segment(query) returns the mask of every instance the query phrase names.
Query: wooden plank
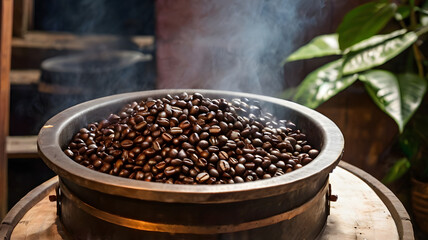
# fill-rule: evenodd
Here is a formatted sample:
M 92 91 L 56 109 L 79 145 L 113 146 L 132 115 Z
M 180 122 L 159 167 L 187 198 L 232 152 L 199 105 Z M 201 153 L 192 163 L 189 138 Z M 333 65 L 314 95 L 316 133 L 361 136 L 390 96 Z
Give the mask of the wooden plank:
M 2 221 L 0 227 L 0 237 L 6 237 L 3 239 L 10 239 L 10 237 L 14 228 L 25 214 L 40 201 L 44 199 L 52 190 L 54 190 L 58 182 L 58 177 L 56 176 L 51 179 L 45 182 L 31 191 L 26 195 L 11 209 L 6 217 Z
M 111 35 L 87 35 L 81 36 L 69 33 L 51 32 L 30 31 L 22 38 L 13 37 L 12 42 L 12 69 L 38 69 L 42 61 L 48 58 L 56 56 L 77 53 L 87 50 L 97 50 L 101 45 L 113 49 L 137 49 L 144 52 L 151 52 L 154 48 L 154 36 L 132 36 L 128 38 Z
M 396 223 L 392 217 L 386 205 L 373 189 L 356 176 L 340 167 L 336 167 L 331 175 L 330 181 L 332 189 L 332 194 L 338 195 L 338 201 L 330 203 L 330 212 L 325 229 L 319 240 L 342 239 L 340 240 L 365 239 L 379 239 L 398 240 L 400 237 Z
M 27 20 L 27 30 L 31 30 L 34 29 L 34 0 L 31 0 L 27 2 Z
M 389 209 L 383 201 L 382 197 L 363 180 L 358 176 L 338 166 L 330 176 L 330 180 L 333 194 L 337 194 L 339 197 L 338 202 L 331 202 L 331 211 L 324 230 L 317 239 L 407 239 L 412 240 L 415 238 L 410 233 L 412 228 L 411 224 L 406 226 L 404 232 L 399 231 L 396 220 L 391 217 L 391 211 L 395 209 Z M 19 202 L 11 211 L 8 215 L 6 220 L 9 225 L 5 226 L 3 230 L 0 227 L 0 237 L 12 237 L 12 239 L 70 239 L 56 215 L 56 204 L 48 200 L 47 195 L 55 195 L 54 186 L 51 179 L 48 184 L 44 183 L 45 192 L 38 187 L 39 194 L 34 190 L 24 197 L 24 203 Z M 406 230 L 409 234 L 405 235 Z M 56 182 L 58 178 L 54 178 Z M 30 198 L 34 198 L 33 202 Z
M 41 71 L 39 70 L 35 70 L 31 69 L 29 70 L 11 70 L 10 75 L 10 84 L 13 85 L 25 85 L 38 84 L 39 82 Z
M 30 5 L 32 1 L 33 0 L 14 0 L 14 4 L 13 23 L 13 36 L 22 37 L 27 33 L 28 29 L 28 13 Z
M 6 148 L 7 156 L 9 159 L 18 158 L 39 158 L 38 152 L 37 149 L 37 136 L 8 136 L 6 140 Z
M 412 225 L 410 217 L 400 200 L 395 196 L 393 192 L 375 178 L 369 174 L 362 170 L 354 166 L 343 161 L 339 162 L 339 166 L 354 174 L 362 180 L 369 186 L 373 189 L 388 209 L 392 217 L 396 223 L 398 232 L 401 240 L 414 240 L 414 234 Z
M 12 23 L 13 0 L 2 0 L 0 14 L 1 21 L 0 38 L 0 54 L 1 52 L 0 61 L 0 218 L 6 215 L 7 207 L 7 195 L 8 191 L 7 186 L 7 160 L 5 148 L 6 142 L 6 137 L 8 134 L 9 105 L 10 87 L 9 80 L 11 49 Z

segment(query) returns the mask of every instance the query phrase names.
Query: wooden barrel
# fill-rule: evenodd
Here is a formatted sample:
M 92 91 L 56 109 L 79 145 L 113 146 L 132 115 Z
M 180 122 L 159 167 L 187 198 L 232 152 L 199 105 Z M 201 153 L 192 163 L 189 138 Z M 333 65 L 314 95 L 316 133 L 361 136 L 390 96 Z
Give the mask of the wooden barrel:
M 412 226 L 409 217 L 402 204 L 391 191 L 367 173 L 353 166 L 342 161 L 331 175 L 330 179 L 333 193 L 339 196 L 337 202 L 331 203 L 329 216 L 326 224 L 318 239 L 395 239 L 414 240 Z M 49 195 L 55 195 L 55 189 L 58 184 L 58 178 L 54 177 L 27 194 L 21 201 L 16 204 L 3 221 L 0 227 L 0 239 L 26 240 L 39 239 L 71 239 L 56 215 L 56 202 L 49 201 Z M 307 229 L 312 226 L 299 226 Z
M 412 202 L 413 213 L 415 218 L 415 221 L 419 228 L 426 232 L 428 232 L 428 184 L 423 182 L 421 182 L 413 178 L 412 179 L 412 188 L 411 192 Z
M 70 233 L 77 238 L 124 239 L 200 239 L 203 235 L 204 239 L 259 239 L 266 237 L 270 239 L 289 238 L 302 238 L 311 239 L 317 236 L 325 224 L 328 212 L 328 176 L 340 160 L 343 150 L 343 137 L 339 130 L 329 119 L 314 111 L 297 104 L 274 98 L 251 94 L 223 91 L 180 89 L 182 90 L 163 90 L 139 92 L 116 95 L 87 102 L 65 110 L 48 121 L 39 134 L 38 147 L 40 155 L 48 166 L 60 176 L 60 219 Z M 81 127 L 119 110 L 127 103 L 148 98 L 160 98 L 168 94 L 177 95 L 184 91 L 190 94 L 197 92 L 206 97 L 220 99 L 246 98 L 257 101 L 279 119 L 287 119 L 293 122 L 307 135 L 308 143 L 321 150 L 316 160 L 298 170 L 273 178 L 240 184 L 215 185 L 198 185 L 194 186 L 161 184 L 116 177 L 91 170 L 72 161 L 61 150 Z M 306 225 L 312 228 L 301 228 Z
M 152 56 L 137 51 L 123 50 L 115 50 L 113 51 L 105 51 L 91 52 L 68 55 L 58 56 L 44 60 L 41 65 L 41 76 L 38 85 L 38 92 L 40 96 L 40 104 L 44 114 L 41 122 L 45 122 L 51 117 L 57 113 L 67 108 L 85 101 L 113 94 L 143 90 L 151 90 L 155 88 L 155 76 Z

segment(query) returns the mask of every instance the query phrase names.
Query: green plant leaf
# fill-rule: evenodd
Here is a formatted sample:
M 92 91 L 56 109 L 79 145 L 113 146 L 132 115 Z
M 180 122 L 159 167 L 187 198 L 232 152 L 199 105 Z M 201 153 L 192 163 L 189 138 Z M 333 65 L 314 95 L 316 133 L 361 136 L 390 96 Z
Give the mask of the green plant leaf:
M 290 56 L 281 63 L 281 66 L 287 62 L 306 59 L 310 59 L 312 58 L 333 55 L 337 55 L 341 53 L 338 43 L 338 38 L 337 34 L 329 34 L 327 35 L 322 35 L 315 37 L 312 41 L 305 45 L 301 47 L 290 55 Z
M 359 79 L 365 83 L 366 89 L 373 100 L 379 107 L 383 111 L 387 114 L 397 123 L 400 133 L 403 132 L 403 128 L 419 106 L 426 91 L 427 85 L 425 79 L 419 77 L 418 75 L 409 73 L 403 74 L 396 76 L 390 72 L 383 70 L 371 70 L 359 75 Z
M 394 37 L 388 40 L 383 41 L 379 44 L 366 47 L 365 49 L 357 52 L 351 52 L 345 56 L 345 62 L 343 68 L 343 74 L 349 74 L 364 71 L 383 64 L 389 60 L 393 58 L 413 44 L 417 39 L 416 33 L 412 32 L 408 32 L 408 33 Z M 378 37 L 376 36 L 373 41 L 378 41 L 383 37 Z M 361 43 L 360 47 L 365 44 Z M 353 49 L 357 49 L 358 46 Z
M 406 5 L 401 5 L 400 7 L 399 5 L 395 14 L 395 16 L 394 16 L 397 21 L 401 21 L 406 18 L 410 15 L 410 6 Z
M 348 54 L 358 52 L 362 50 L 378 45 L 384 42 L 405 34 L 408 31 L 405 29 L 402 29 L 395 31 L 388 34 L 378 35 L 373 36 L 354 45 L 344 51 L 345 54 Z
M 349 76 L 342 76 L 341 71 L 341 67 L 343 63 L 343 59 L 340 59 L 329 63 L 317 69 L 308 75 L 299 86 L 296 94 L 293 99 L 295 101 L 306 106 L 311 108 L 315 108 L 335 95 L 346 88 L 358 79 L 358 75 L 354 74 Z
M 428 11 L 428 1 L 425 1 L 421 8 L 420 12 L 421 12 L 420 16 L 420 20 L 419 18 L 421 24 L 423 25 L 421 26 L 428 26 L 428 16 L 426 12 Z
M 355 8 L 346 14 L 342 22 L 339 26 L 337 30 L 340 49 L 344 50 L 345 49 L 353 45 L 378 33 L 388 22 L 394 15 L 397 7 L 395 3 L 389 3 L 385 1 L 376 1 L 367 3 Z
M 413 159 L 416 155 L 420 146 L 421 142 L 421 139 L 415 128 L 414 128 L 412 124 L 412 127 L 406 127 L 403 133 L 400 135 L 399 140 L 399 145 L 403 154 L 409 159 Z
M 394 164 L 389 170 L 385 177 L 382 180 L 382 182 L 386 183 L 390 183 L 400 178 L 406 173 L 407 173 L 411 166 L 411 165 L 410 161 L 407 158 L 403 157 L 405 158 L 401 158 L 397 161 Z
M 297 91 L 297 87 L 290 87 L 286 89 L 283 92 L 282 91 L 278 97 L 283 99 L 290 100 L 291 100 L 296 93 Z

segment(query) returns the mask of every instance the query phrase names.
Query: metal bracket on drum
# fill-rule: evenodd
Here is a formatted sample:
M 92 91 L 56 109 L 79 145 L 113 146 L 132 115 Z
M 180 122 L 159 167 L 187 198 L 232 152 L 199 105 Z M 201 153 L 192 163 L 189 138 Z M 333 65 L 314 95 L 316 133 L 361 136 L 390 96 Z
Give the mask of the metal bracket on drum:
M 327 210 L 327 214 L 330 215 L 330 202 L 336 202 L 338 199 L 338 195 L 336 195 L 332 194 L 332 188 L 330 182 L 328 185 L 328 189 L 326 195 L 326 200 L 327 198 L 326 204 Z
M 57 215 L 60 216 L 61 216 L 61 204 L 62 194 L 61 189 L 59 184 L 58 184 L 55 189 L 56 195 L 49 195 L 49 200 L 52 202 L 56 201 L 57 205 Z

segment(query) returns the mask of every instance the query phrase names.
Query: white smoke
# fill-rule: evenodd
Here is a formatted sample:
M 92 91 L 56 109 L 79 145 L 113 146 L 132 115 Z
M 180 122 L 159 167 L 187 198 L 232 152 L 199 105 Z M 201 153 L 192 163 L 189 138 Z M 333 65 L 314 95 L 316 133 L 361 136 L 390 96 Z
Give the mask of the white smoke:
M 276 95 L 284 89 L 284 73 L 280 61 L 303 43 L 294 41 L 300 39 L 305 30 L 324 18 L 322 13 L 325 6 L 325 0 L 314 1 L 278 0 L 263 1 L 259 0 L 210 0 L 202 1 L 198 0 L 189 4 L 189 8 L 196 12 L 196 17 L 185 23 L 186 25 L 176 30 L 171 39 L 159 39 L 167 41 L 166 45 L 158 44 L 158 50 L 165 51 L 162 47 L 168 45 L 166 52 L 158 55 L 159 88 L 201 88 L 231 90 L 269 95 Z M 170 71 L 167 75 L 163 75 L 162 71 Z M 168 4 L 175 4 L 171 0 Z

